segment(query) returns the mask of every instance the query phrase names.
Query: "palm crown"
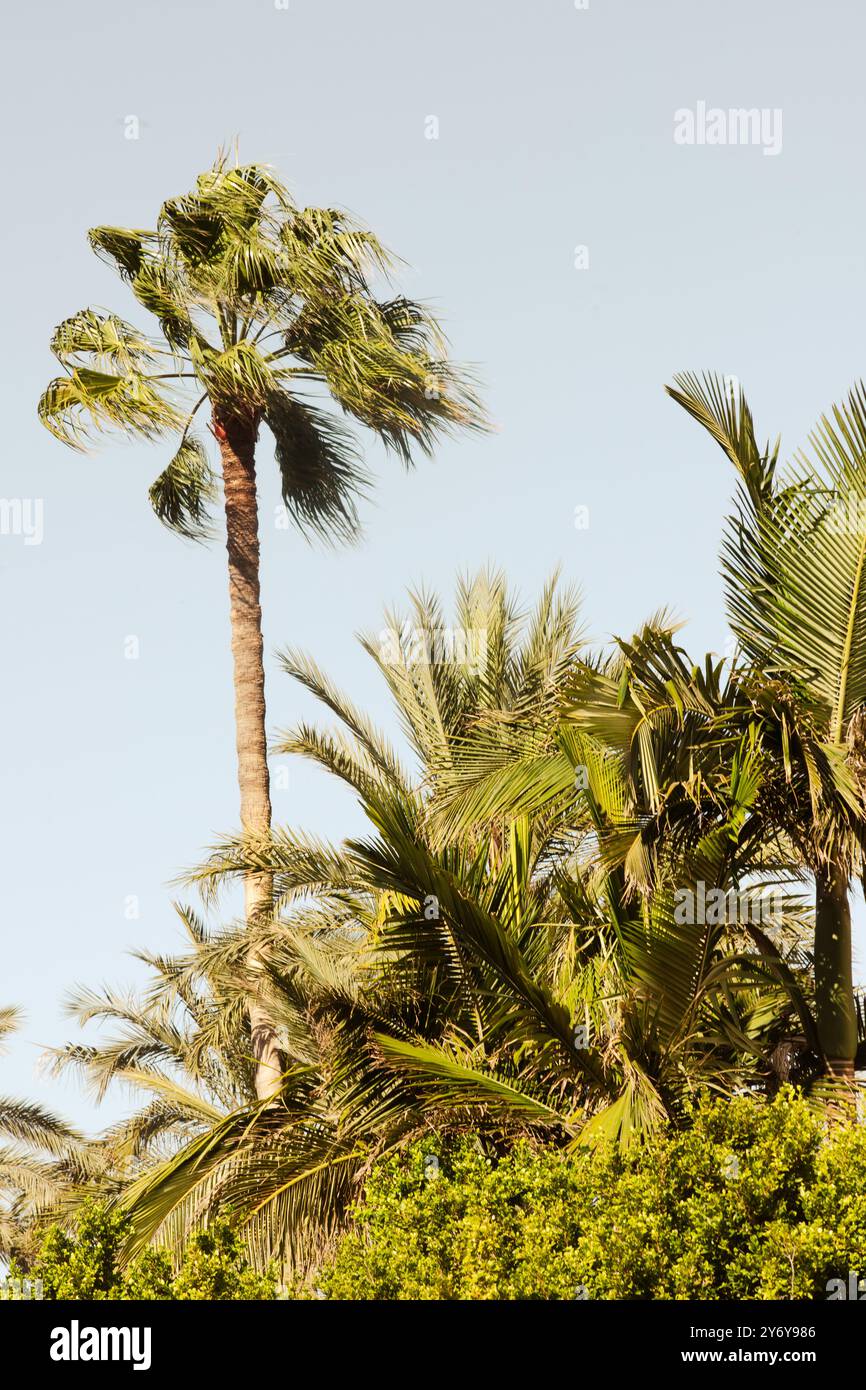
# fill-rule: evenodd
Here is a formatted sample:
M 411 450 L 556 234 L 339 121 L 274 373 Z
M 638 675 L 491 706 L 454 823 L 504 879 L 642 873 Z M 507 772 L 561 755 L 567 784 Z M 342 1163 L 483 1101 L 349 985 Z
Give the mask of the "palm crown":
M 208 400 L 217 433 L 222 419 L 242 418 L 257 428 L 263 420 L 274 436 L 284 502 L 299 525 L 325 534 L 348 535 L 356 529 L 355 497 L 366 481 L 355 440 L 339 419 L 321 407 L 323 391 L 408 464 L 414 448 L 429 453 L 439 430 L 454 425 L 480 426 L 483 417 L 466 375 L 447 362 L 441 330 L 427 309 L 403 296 L 376 299 L 372 280 L 389 272 L 394 262 L 374 235 L 337 210 L 296 207 L 285 187 L 262 165 L 230 167 L 222 156 L 191 193 L 164 202 L 154 231 L 102 226 L 88 234 L 93 249 L 119 272 L 137 301 L 157 318 L 162 337 L 153 340 L 114 314 L 86 308 L 58 325 L 51 348 L 66 373 L 49 384 L 39 404 L 40 419 L 62 441 L 79 448 L 110 426 L 145 438 L 180 435 L 175 454 L 149 491 L 159 519 L 185 536 L 204 536 L 215 482 L 202 441 L 193 433 L 194 415 Z

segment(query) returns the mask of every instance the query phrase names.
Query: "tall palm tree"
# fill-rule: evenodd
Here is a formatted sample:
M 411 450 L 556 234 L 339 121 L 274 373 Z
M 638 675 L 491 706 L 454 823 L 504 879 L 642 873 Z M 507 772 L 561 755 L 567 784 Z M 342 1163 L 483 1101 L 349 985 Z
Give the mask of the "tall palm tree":
M 729 619 L 749 669 L 739 677 L 749 715 L 776 769 L 762 800 L 764 815 L 787 835 L 815 883 L 815 980 L 817 1025 L 821 1047 L 830 1076 L 852 1077 L 858 1041 L 858 1015 L 853 985 L 849 880 L 863 872 L 866 841 L 866 766 L 863 735 L 866 728 L 866 388 L 861 384 L 812 431 L 809 449 L 798 452 L 788 467 L 779 467 L 779 445 L 759 447 L 745 394 L 714 376 L 681 375 L 669 389 L 670 395 L 711 434 L 738 471 L 737 511 L 728 524 L 722 555 Z
M 217 480 L 193 421 L 203 406 L 219 447 L 227 542 L 241 823 L 245 829 L 265 833 L 272 821 L 265 727 L 265 690 L 260 601 L 256 445 L 263 422 L 273 435 L 284 505 L 302 531 L 333 539 L 350 538 L 357 530 L 356 497 L 366 488 L 356 438 L 324 405 L 329 399 L 409 465 L 416 450 L 429 454 L 442 430 L 484 423 L 467 374 L 449 363 L 437 321 L 421 304 L 386 291 L 393 262 L 376 237 L 338 210 L 297 207 L 276 175 L 261 165 L 232 166 L 222 155 L 191 192 L 164 202 L 153 230 L 101 226 L 88 234 L 92 248 L 118 271 L 139 303 L 155 316 L 161 334 L 154 340 L 113 314 L 86 308 L 59 324 L 51 343 L 65 374 L 51 382 L 39 402 L 40 419 L 56 436 L 76 449 L 109 427 L 147 439 L 176 434 L 176 451 L 149 491 L 159 520 L 186 538 L 204 539 Z M 257 1093 L 264 1098 L 278 1089 L 281 1066 L 275 1031 L 255 1001 L 251 1004 Z M 245 882 L 246 917 L 250 921 L 270 903 L 267 874 L 255 874 Z

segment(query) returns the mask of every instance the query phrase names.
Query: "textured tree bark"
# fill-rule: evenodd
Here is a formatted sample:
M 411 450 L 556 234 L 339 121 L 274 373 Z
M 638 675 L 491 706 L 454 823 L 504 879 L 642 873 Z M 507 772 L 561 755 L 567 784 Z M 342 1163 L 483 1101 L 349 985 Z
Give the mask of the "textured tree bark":
M 234 674 L 236 737 L 241 822 L 244 830 L 267 835 L 272 824 L 266 736 L 263 648 L 260 599 L 258 514 L 255 469 L 256 422 L 214 411 L 213 426 L 221 451 L 227 535 L 231 636 Z M 252 1001 L 249 1010 L 257 1097 L 267 1100 L 277 1092 L 282 1068 L 276 1032 L 260 1005 Z M 245 914 L 248 925 L 271 904 L 272 876 L 266 873 L 251 873 L 245 877 Z M 259 968 L 255 955 L 251 955 L 250 966 Z
M 857 1025 L 853 991 L 851 922 L 847 875 L 837 865 L 816 873 L 815 968 L 816 1005 L 818 1035 L 830 1075 L 853 1079 L 857 1040 Z

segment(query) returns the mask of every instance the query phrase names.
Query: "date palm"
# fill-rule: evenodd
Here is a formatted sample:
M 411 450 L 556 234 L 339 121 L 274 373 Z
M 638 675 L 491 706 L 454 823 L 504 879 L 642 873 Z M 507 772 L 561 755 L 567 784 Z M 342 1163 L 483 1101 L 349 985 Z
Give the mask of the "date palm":
M 234 932 L 210 939 L 193 913 L 180 913 L 194 948 L 187 963 L 137 953 L 158 975 L 146 998 L 138 1000 L 109 991 L 80 991 L 71 1004 L 79 1023 L 111 1019 L 117 1035 L 97 1047 L 70 1046 L 57 1053 L 57 1066 L 79 1068 L 99 1098 L 116 1081 L 137 1088 L 149 1098 L 146 1105 L 102 1137 L 111 1153 L 128 1157 L 134 1173 L 175 1152 L 181 1168 L 195 1157 L 195 1135 L 217 1128 L 225 1140 L 210 1153 L 227 1166 L 213 1196 L 217 1202 L 234 1179 L 235 1140 L 254 1119 L 244 1149 L 241 1179 L 264 1212 L 247 1223 L 250 1246 L 267 1260 L 276 1231 L 283 1255 L 295 1239 L 296 1211 L 348 1199 L 359 1160 L 355 1148 L 385 1142 L 382 1114 L 359 1101 L 348 1137 L 335 1122 L 344 1103 L 346 1083 L 333 1073 L 346 1068 L 355 1040 L 370 1074 L 380 1074 L 365 1039 L 372 1026 L 393 1019 L 398 1030 L 408 1005 L 402 979 L 382 992 L 368 949 L 390 900 L 361 863 L 355 864 L 339 849 L 323 849 L 303 835 L 274 831 L 272 837 L 254 833 L 223 847 L 199 877 L 202 884 L 246 877 L 264 866 L 283 906 L 272 925 L 262 920 L 255 929 L 266 1015 L 278 1021 L 288 1067 L 280 1087 L 285 1113 L 260 1115 L 244 1059 L 249 1050 L 248 1027 L 237 1005 L 250 989 L 241 940 Z M 483 573 L 459 583 L 454 621 L 448 621 L 435 594 L 413 593 L 408 613 L 389 612 L 384 630 L 362 640 L 392 693 L 415 767 L 407 769 L 377 729 L 303 652 L 284 652 L 283 667 L 339 718 L 339 728 L 325 730 L 304 724 L 281 735 L 279 750 L 311 758 L 390 815 L 406 816 L 423 844 L 424 807 L 452 752 L 484 709 L 532 708 L 541 723 L 581 644 L 575 597 L 550 582 L 529 618 L 521 615 L 500 574 Z M 348 991 L 358 998 L 358 1014 L 344 1058 L 330 1036 Z M 506 838 L 497 826 L 490 851 L 507 879 Z M 394 1110 L 397 1133 L 413 1122 L 411 1099 Z M 185 1204 L 183 1183 L 170 1181 L 169 1199 Z M 210 1168 L 193 1165 L 188 1178 L 195 1183 Z M 285 1193 L 281 1185 L 291 1164 L 295 1175 Z
M 91 1158 L 81 1137 L 72 1127 L 37 1103 L 0 1096 L 0 1257 L 23 1254 L 31 1224 L 40 1213 L 56 1209 L 75 1186 L 96 1170 L 96 1160 Z M 20 1024 L 20 1011 L 10 1007 L 0 1008 L 0 1048 L 6 1037 Z
M 40 419 L 58 438 L 77 449 L 110 427 L 147 440 L 176 435 L 175 451 L 149 491 L 158 518 L 182 536 L 203 540 L 210 532 L 209 513 L 218 481 L 194 422 L 202 410 L 219 447 L 227 543 L 241 824 L 245 830 L 266 833 L 272 819 L 265 728 L 265 690 L 260 598 L 256 447 L 262 424 L 272 433 L 284 504 L 301 531 L 334 540 L 350 538 L 358 530 L 356 499 L 366 486 L 357 439 L 327 404 L 367 429 L 408 465 L 416 452 L 429 453 L 443 429 L 482 426 L 481 412 L 466 374 L 449 363 L 438 323 L 423 306 L 387 289 L 392 260 L 375 236 L 338 210 L 296 207 L 286 187 L 263 165 L 233 166 L 221 156 L 191 192 L 164 202 L 153 230 L 102 226 L 89 232 L 91 247 L 119 273 L 140 305 L 154 315 L 160 332 L 153 339 L 114 314 L 86 308 L 63 321 L 54 333 L 51 346 L 65 373 L 50 383 L 39 403 Z M 281 1064 L 274 1029 L 253 999 L 251 1010 L 257 1093 L 264 1098 L 278 1087 Z M 246 917 L 253 920 L 271 901 L 267 874 L 250 874 L 245 883 Z

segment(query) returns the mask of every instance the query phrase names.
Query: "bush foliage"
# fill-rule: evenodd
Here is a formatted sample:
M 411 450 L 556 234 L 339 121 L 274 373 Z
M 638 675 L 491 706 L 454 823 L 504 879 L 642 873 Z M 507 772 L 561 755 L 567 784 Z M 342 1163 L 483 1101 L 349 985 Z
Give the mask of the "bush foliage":
M 178 1268 L 166 1250 L 150 1248 L 124 1268 L 120 1256 L 128 1233 L 129 1219 L 123 1212 L 98 1202 L 90 1202 L 81 1207 L 72 1233 L 55 1224 L 45 1232 L 34 1263 L 25 1274 L 30 1281 L 41 1281 L 43 1298 L 54 1300 L 267 1300 L 277 1298 L 275 1279 L 269 1274 L 261 1276 L 251 1269 L 232 1226 L 223 1219 L 189 1238 Z
M 318 1280 L 320 1292 L 333 1299 L 827 1299 L 828 1281 L 866 1270 L 866 1130 L 852 1122 L 828 1127 L 802 1099 L 785 1090 L 768 1104 L 746 1096 L 697 1106 L 690 1126 L 627 1152 L 606 1146 L 566 1153 L 521 1146 L 496 1160 L 471 1141 L 445 1148 L 427 1141 L 383 1162 L 371 1172 L 353 1224 Z

